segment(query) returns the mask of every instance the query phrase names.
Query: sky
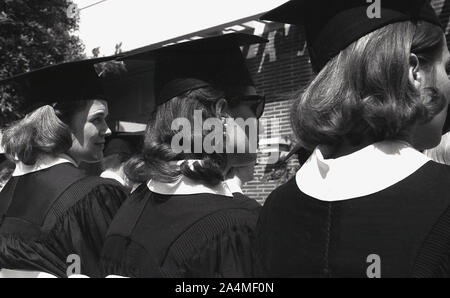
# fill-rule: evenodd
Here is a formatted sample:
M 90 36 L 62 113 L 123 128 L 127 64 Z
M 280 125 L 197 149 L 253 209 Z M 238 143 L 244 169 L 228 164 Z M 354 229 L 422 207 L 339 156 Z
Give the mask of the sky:
M 90 57 L 94 48 L 100 47 L 100 56 L 114 54 L 116 44 L 122 42 L 122 50 L 126 51 L 212 27 L 237 20 L 267 11 L 287 1 L 287 0 L 164 0 L 109 0 L 87 7 L 102 0 L 74 0 L 80 10 L 80 17 L 79 30 L 74 33 L 82 39 L 86 47 L 85 53 Z

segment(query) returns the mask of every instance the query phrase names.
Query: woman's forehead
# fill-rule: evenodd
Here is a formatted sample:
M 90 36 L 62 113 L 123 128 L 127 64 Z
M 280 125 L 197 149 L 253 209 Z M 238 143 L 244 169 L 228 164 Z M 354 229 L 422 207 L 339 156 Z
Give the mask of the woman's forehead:
M 89 106 L 89 112 L 90 116 L 92 114 L 102 113 L 102 112 L 106 114 L 108 113 L 108 105 L 106 101 L 105 100 L 101 100 L 95 99 L 97 100 L 92 100 Z

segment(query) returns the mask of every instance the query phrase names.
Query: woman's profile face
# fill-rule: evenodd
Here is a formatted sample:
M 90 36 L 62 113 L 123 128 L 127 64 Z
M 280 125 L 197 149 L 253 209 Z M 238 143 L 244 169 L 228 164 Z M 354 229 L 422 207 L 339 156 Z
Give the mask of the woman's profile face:
M 228 108 L 227 111 L 236 122 L 232 127 L 227 127 L 229 134 L 229 139 L 236 140 L 236 144 L 240 145 L 244 145 L 241 152 L 238 148 L 235 148 L 235 153 L 228 156 L 230 163 L 237 167 L 243 166 L 241 170 L 242 173 L 247 172 L 251 172 L 251 177 L 248 178 L 250 175 L 246 174 L 247 178 L 241 180 L 245 182 L 253 179 L 253 169 L 255 165 L 257 157 L 256 151 L 258 147 L 259 135 L 259 123 L 256 115 L 249 104 L 244 102 L 241 102 L 232 108 Z M 247 171 L 243 169 L 247 167 Z
M 444 109 L 429 122 L 423 125 L 418 125 L 415 129 L 412 142 L 414 147 L 419 150 L 422 150 L 432 148 L 436 146 L 440 143 L 443 128 L 447 115 L 448 105 L 450 97 L 450 82 L 449 78 L 450 74 L 450 55 L 445 38 L 444 38 L 444 45 L 440 57 L 434 62 L 432 71 L 424 74 L 427 85 L 434 85 L 445 99 L 447 100 L 447 104 Z M 430 81 L 434 79 L 434 84 Z
M 73 143 L 68 153 L 78 163 L 82 161 L 90 163 L 100 161 L 103 157 L 103 153 L 105 142 L 105 137 L 111 134 L 111 132 L 106 122 L 106 118 L 108 115 L 108 106 L 105 100 L 90 100 L 85 109 L 76 113 L 72 118 L 71 125 Z

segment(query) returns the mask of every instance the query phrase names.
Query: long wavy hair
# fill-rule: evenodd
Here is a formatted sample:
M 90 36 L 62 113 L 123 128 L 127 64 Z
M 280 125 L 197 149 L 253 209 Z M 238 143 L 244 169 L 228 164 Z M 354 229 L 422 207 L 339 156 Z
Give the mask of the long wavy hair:
M 190 91 L 178 96 L 159 106 L 147 125 L 143 151 L 141 155 L 130 159 L 125 166 L 125 173 L 131 181 L 139 183 L 145 182 L 151 179 L 167 183 L 174 182 L 182 175 L 200 183 L 213 186 L 224 180 L 224 173 L 227 163 L 226 153 L 215 153 L 209 154 L 205 152 L 194 153 L 178 152 L 171 147 L 172 139 L 179 131 L 171 129 L 174 120 L 181 118 L 189 120 L 192 130 L 190 143 L 194 146 L 196 136 L 194 130 L 194 111 L 201 111 L 202 119 L 219 118 L 224 115 L 216 114 L 215 105 L 218 100 L 224 97 L 224 93 L 211 87 L 207 87 Z M 202 140 L 212 131 L 202 130 Z M 194 164 L 189 164 L 188 160 L 198 160 Z

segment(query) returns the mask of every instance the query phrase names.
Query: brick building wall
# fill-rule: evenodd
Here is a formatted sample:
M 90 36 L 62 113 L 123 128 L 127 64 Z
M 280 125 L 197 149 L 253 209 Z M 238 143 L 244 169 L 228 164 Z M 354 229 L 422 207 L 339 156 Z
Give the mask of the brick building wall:
M 280 147 L 278 154 L 286 154 L 291 147 L 282 146 L 281 142 L 276 142 L 277 138 L 289 142 L 294 141 L 290 121 L 290 113 L 292 104 L 295 97 L 308 83 L 312 77 L 312 72 L 307 51 L 305 49 L 305 41 L 303 33 L 299 27 L 273 23 L 265 23 L 263 36 L 269 40 L 268 44 L 260 45 L 258 53 L 255 57 L 247 54 L 249 68 L 253 75 L 258 91 L 266 96 L 266 104 L 264 113 L 261 119 L 264 124 L 265 133 L 260 136 L 260 146 L 258 162 L 255 168 L 255 176 L 254 180 L 245 184 L 243 189 L 246 194 L 262 203 L 271 191 L 295 175 L 299 165 L 296 159 L 292 158 L 287 167 L 275 168 L 265 162 L 269 154 L 277 154 L 277 152 L 267 152 L 267 145 Z M 278 129 L 273 128 L 278 125 Z

